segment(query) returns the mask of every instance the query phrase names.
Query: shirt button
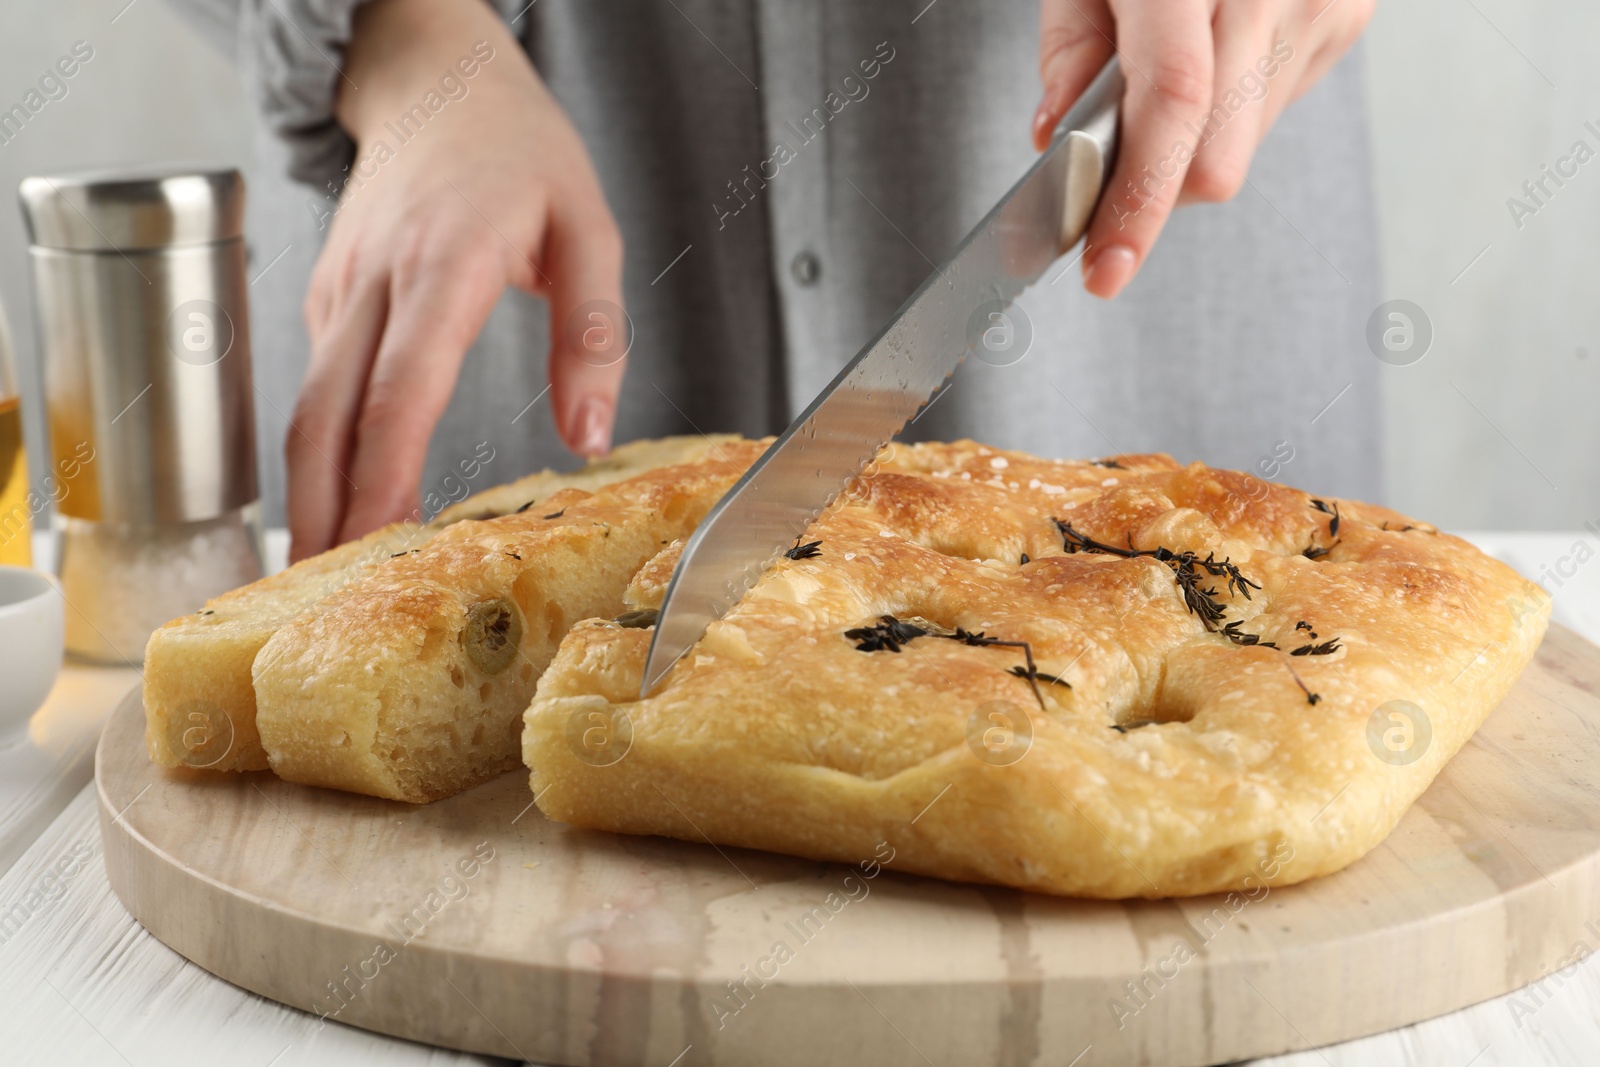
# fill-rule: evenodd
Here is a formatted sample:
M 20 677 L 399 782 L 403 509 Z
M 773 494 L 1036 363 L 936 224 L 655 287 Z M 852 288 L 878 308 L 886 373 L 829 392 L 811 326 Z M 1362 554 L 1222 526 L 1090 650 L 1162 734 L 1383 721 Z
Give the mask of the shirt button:
M 797 254 L 791 264 L 791 270 L 796 280 L 802 285 L 810 286 L 820 277 L 821 267 L 819 258 L 812 252 L 808 250 Z

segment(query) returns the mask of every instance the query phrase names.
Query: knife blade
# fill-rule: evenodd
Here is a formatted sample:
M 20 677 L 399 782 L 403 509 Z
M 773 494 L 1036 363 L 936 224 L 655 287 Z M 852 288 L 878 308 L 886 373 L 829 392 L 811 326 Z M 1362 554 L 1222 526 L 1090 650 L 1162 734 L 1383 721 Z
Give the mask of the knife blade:
M 1114 56 L 1062 120 L 1049 147 L 938 269 L 925 280 L 878 335 L 868 343 L 708 513 L 685 545 L 657 617 L 640 694 L 646 696 L 717 619 L 738 602 L 763 572 L 940 389 L 990 323 L 1082 236 L 1108 178 L 1116 149 L 1123 78 Z

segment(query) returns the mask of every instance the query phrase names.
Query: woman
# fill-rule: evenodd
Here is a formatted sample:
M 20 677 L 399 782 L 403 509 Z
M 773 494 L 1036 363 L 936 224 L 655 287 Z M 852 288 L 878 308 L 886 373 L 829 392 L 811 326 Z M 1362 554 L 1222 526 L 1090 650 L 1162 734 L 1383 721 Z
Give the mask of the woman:
M 910 436 L 966 436 L 1055 456 L 1153 450 L 1278 476 L 1332 495 L 1378 496 L 1377 362 L 1361 341 L 1377 288 L 1358 63 L 1335 64 L 1366 23 L 1373 0 L 1046 0 L 1037 3 L 672 0 L 495 0 L 184 0 L 232 27 L 268 124 L 291 148 L 290 174 L 317 189 L 300 217 L 324 239 L 302 308 L 312 350 L 286 438 L 288 520 L 296 559 L 415 511 L 420 489 L 488 445 L 502 479 L 563 454 L 602 455 L 613 439 L 698 431 L 776 432 L 820 390 L 1025 168 L 1077 94 L 1117 49 L 1127 82 L 1119 164 L 1076 266 L 1065 259 L 1020 301 L 1033 336 L 1026 356 L 1003 367 L 971 359 Z M 292 351 L 272 351 L 275 334 L 258 342 L 257 374 L 268 397 L 285 394 L 298 374 Z M 1287 104 L 1324 80 L 1262 143 Z M 1229 202 L 1226 206 L 1171 210 L 1185 201 Z

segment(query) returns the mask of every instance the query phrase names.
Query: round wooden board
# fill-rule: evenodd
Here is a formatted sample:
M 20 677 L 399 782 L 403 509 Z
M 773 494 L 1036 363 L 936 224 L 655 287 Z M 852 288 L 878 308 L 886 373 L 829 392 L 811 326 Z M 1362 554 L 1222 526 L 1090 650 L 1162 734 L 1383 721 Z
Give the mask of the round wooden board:
M 579 831 L 543 820 L 518 772 L 436 805 L 417 807 L 286 783 L 267 773 L 233 776 L 159 770 L 147 761 L 138 693 L 115 709 L 96 756 L 107 873 L 119 898 L 154 936 L 213 973 L 267 997 L 350 1024 L 429 1043 L 553 1064 L 665 1065 L 1208 1064 L 1335 1042 L 1421 1020 L 1513 990 L 1549 972 L 1600 936 L 1584 924 L 1600 911 L 1600 649 L 1556 627 L 1515 690 L 1377 850 L 1339 875 L 1260 896 L 1123 903 L 1085 902 L 821 864 L 756 852 Z

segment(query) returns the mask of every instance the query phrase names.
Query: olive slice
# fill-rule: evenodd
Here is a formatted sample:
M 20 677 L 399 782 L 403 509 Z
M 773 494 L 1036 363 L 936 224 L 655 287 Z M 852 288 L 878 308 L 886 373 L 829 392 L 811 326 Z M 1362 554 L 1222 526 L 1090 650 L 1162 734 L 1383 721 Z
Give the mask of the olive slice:
M 615 623 L 625 628 L 649 628 L 655 625 L 658 615 L 657 609 L 649 608 L 625 612 L 614 619 Z
M 514 604 L 503 598 L 493 598 L 476 602 L 468 607 L 461 641 L 470 660 L 483 673 L 489 675 L 497 674 L 509 666 L 517 654 L 523 630 L 520 614 Z

